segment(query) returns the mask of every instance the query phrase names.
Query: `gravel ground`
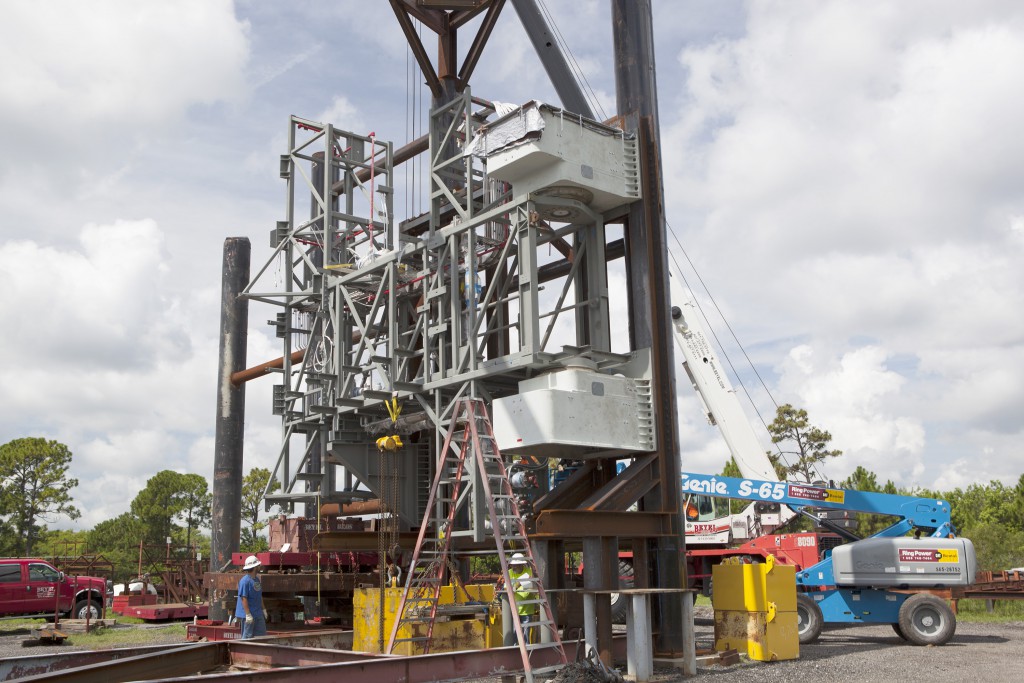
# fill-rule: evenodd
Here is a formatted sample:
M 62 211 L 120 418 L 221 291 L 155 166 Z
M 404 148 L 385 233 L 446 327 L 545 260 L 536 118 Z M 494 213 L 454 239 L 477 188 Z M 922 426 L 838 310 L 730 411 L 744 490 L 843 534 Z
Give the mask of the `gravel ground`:
M 926 683 L 962 681 L 999 683 L 1024 680 L 1021 660 L 1024 656 L 1024 622 L 982 623 L 960 622 L 953 639 L 945 645 L 937 647 L 919 647 L 910 645 L 895 635 L 890 626 L 862 626 L 825 630 L 815 644 L 801 646 L 799 660 L 770 663 L 750 662 L 728 667 L 714 666 L 700 669 L 697 676 L 686 680 L 699 681 L 759 682 L 812 680 L 816 683 L 847 681 L 862 683 Z M 713 639 L 713 621 L 708 617 L 699 617 L 696 626 L 699 643 L 711 645 Z M 681 677 L 659 670 L 658 679 L 664 681 L 685 680 Z
M 697 677 L 685 678 L 675 670 L 657 669 L 654 680 L 660 683 L 673 683 L 678 681 L 746 683 L 808 681 L 819 683 L 855 681 L 859 683 L 924 683 L 968 681 L 976 683 L 1023 681 L 1022 662 L 1024 655 L 1024 622 L 984 623 L 961 623 L 952 641 L 942 647 L 916 647 L 907 644 L 896 636 L 889 626 L 867 626 L 826 630 L 817 643 L 801 647 L 800 658 L 792 661 L 771 663 L 745 662 L 729 667 L 714 666 L 700 667 Z M 0 658 L 90 649 L 73 638 L 61 646 L 22 647 L 22 642 L 29 637 L 27 631 L 0 635 Z M 710 608 L 698 608 L 696 624 L 698 647 L 710 646 L 713 640 L 713 623 L 710 617 Z M 182 639 L 154 633 L 152 643 L 169 642 L 180 643 Z M 149 629 L 160 628 L 147 625 L 118 626 L 127 629 Z

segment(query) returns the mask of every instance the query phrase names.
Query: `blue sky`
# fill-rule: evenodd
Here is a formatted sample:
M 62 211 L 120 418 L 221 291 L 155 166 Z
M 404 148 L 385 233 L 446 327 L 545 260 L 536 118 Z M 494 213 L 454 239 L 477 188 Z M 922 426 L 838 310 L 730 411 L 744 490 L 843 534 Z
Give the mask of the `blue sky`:
M 861 464 L 902 485 L 946 488 L 1020 476 L 1024 359 L 1021 257 L 1024 250 L 1024 93 L 1017 70 L 1024 59 L 1024 11 L 1017 2 L 885 2 L 847 0 L 734 2 L 654 1 L 660 112 L 668 221 L 778 400 L 803 406 L 847 454 L 826 472 L 838 480 Z M 295 114 L 403 144 L 426 124 L 405 44 L 388 3 L 183 0 L 153 3 L 98 1 L 6 2 L 0 6 L 0 281 L 5 332 L 0 342 L 0 441 L 36 434 L 61 440 L 72 448 L 82 529 L 123 512 L 148 477 L 164 467 L 211 475 L 221 245 L 227 236 L 249 236 L 257 265 L 268 257 L 267 233 L 284 214 L 284 185 L 276 175 L 289 114 Z M 509 4 L 474 76 L 474 93 L 504 102 L 557 101 Z M 606 114 L 614 111 L 610 8 L 608 1 L 545 1 Z M 725 448 L 680 381 L 680 422 L 685 468 L 718 472 Z M 271 464 L 279 428 L 270 414 L 269 383 L 248 388 L 246 466 Z M 249 356 L 253 363 L 280 355 L 259 310 L 252 311 Z M 768 397 L 752 387 L 758 407 L 771 417 Z

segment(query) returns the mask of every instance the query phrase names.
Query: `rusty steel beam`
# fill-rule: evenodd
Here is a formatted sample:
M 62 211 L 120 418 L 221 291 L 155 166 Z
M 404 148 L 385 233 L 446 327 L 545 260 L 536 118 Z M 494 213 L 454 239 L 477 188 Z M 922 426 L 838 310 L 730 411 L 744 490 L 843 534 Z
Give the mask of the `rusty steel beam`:
M 226 642 L 188 645 L 160 652 L 110 660 L 100 663 L 92 663 L 76 668 L 39 674 L 17 679 L 26 683 L 36 681 L 60 681 L 64 683 L 115 683 L 156 678 L 198 676 L 201 672 L 209 671 L 228 663 L 228 648 Z
M 352 515 L 375 514 L 381 512 L 381 504 L 379 499 L 372 499 L 363 501 L 355 501 L 348 503 L 326 503 L 321 505 L 320 512 L 321 516 L 329 516 Z
M 408 3 L 401 0 L 391 0 L 391 5 L 401 28 L 423 74 L 428 87 L 435 98 L 441 94 L 442 88 L 438 75 L 422 43 L 410 18 Z M 430 25 L 424 20 L 425 25 Z
M 350 683 L 380 683 L 384 681 L 401 681 L 405 683 L 426 683 L 434 681 L 475 679 L 518 673 L 523 671 L 522 657 L 517 646 L 479 650 L 401 657 L 378 657 L 370 661 L 359 661 L 245 672 L 244 680 L 260 683 L 275 683 L 279 681 L 289 683 L 336 683 L 340 680 Z M 530 660 L 533 667 L 538 668 L 558 664 L 558 657 L 552 648 L 535 650 Z M 614 638 L 612 652 L 616 658 L 625 657 L 625 635 Z M 577 642 L 564 642 L 565 654 L 571 662 L 576 658 Z M 156 679 L 151 683 L 196 682 L 195 678 Z M 245 666 L 245 656 L 239 649 L 239 654 L 231 657 L 235 666 Z M 228 645 L 233 648 L 239 641 L 234 641 Z
M 588 510 L 626 510 L 654 488 L 659 483 L 658 456 L 652 453 L 639 457 L 622 472 L 600 489 L 592 494 L 577 507 Z
M 640 538 L 663 538 L 673 534 L 671 513 L 661 512 L 635 512 L 592 510 L 543 510 L 537 515 L 536 532 L 531 538 L 553 539 L 564 538 L 591 538 L 598 532 L 603 536 L 617 536 L 625 539 Z
M 505 0 L 493 0 L 487 7 L 487 14 L 481 24 L 458 73 L 458 79 L 460 86 L 460 90 L 465 88 L 476 66 L 504 5 Z M 483 5 L 471 12 L 464 12 L 453 18 L 452 23 L 453 28 L 457 29 L 474 15 L 483 9 Z
M 231 643 L 228 655 L 229 664 L 261 669 L 285 667 L 303 667 L 335 663 L 364 662 L 379 658 L 380 654 L 340 650 L 268 644 L 258 641 L 235 641 Z
M 534 512 L 546 509 L 571 509 L 578 508 L 589 495 L 598 488 L 594 481 L 594 475 L 599 463 L 595 460 L 588 460 L 555 488 L 540 496 L 533 504 Z
M 57 654 L 36 655 L 20 657 L 8 657 L 0 658 L 0 681 L 5 681 L 81 667 L 86 667 L 139 656 L 145 654 L 153 654 L 188 646 L 187 642 L 173 645 L 144 646 L 96 651 L 65 652 Z
M 427 150 L 429 145 L 429 136 L 425 135 L 409 142 L 396 150 L 393 156 L 393 164 L 397 166 L 417 156 Z M 331 190 L 333 195 L 342 194 L 345 189 L 345 182 L 343 178 L 333 184 Z M 370 176 L 370 169 L 361 169 L 354 174 L 360 182 L 364 182 L 368 180 Z
M 315 548 L 324 551 L 339 551 L 378 550 L 378 540 L 376 534 L 363 532 L 350 532 L 339 531 L 335 532 L 325 532 L 318 535 L 314 541 Z M 403 548 L 411 549 L 415 547 L 419 532 L 403 532 L 398 534 L 398 545 Z
M 369 573 L 320 572 L 319 578 L 315 573 L 288 574 L 267 572 L 259 574 L 264 594 L 279 593 L 316 594 L 318 589 L 325 592 L 351 591 L 362 583 L 371 583 L 377 580 L 377 575 Z M 240 573 L 229 573 L 209 572 L 204 574 L 203 585 L 206 590 L 229 591 L 237 591 Z
M 236 387 L 247 382 L 264 376 L 268 374 L 274 369 L 280 369 L 284 367 L 284 356 L 231 374 L 231 384 Z M 290 359 L 292 364 L 300 362 L 303 358 L 306 349 L 301 349 L 291 354 Z

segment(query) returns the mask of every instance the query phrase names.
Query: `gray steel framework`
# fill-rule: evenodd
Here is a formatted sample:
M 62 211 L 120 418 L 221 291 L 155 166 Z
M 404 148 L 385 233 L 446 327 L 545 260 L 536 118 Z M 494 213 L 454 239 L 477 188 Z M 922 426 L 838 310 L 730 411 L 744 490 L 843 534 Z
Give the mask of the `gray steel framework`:
M 475 104 L 468 89 L 430 114 L 430 218 L 427 230 L 416 237 L 403 230 L 392 214 L 392 144 L 295 116 L 289 122 L 287 153 L 281 156 L 281 175 L 287 183 L 286 218 L 270 233 L 274 252 L 245 290 L 243 296 L 281 308 L 273 321 L 283 345 L 282 382 L 275 387 L 275 411 L 282 419 L 282 444 L 275 470 L 282 491 L 267 495 L 267 501 L 287 507 L 387 495 L 389 477 L 398 479 L 401 522 L 413 526 L 419 521 L 432 461 L 445 438 L 454 400 L 468 395 L 489 399 L 516 391 L 517 380 L 584 356 L 601 369 L 624 365 L 631 356 L 610 352 L 604 218 L 576 200 L 548 196 L 512 195 L 509 185 L 488 179 L 483 161 L 465 153 L 487 109 Z M 378 434 L 415 432 L 433 427 L 433 439 L 407 445 L 392 461 L 383 461 L 373 441 Z M 544 253 L 556 240 L 570 245 L 572 257 L 567 273 L 542 285 L 538 270 L 554 258 Z M 550 224 L 540 217 L 552 206 L 567 207 L 587 221 L 569 224 Z M 401 420 L 393 424 L 386 409 L 393 400 L 404 409 Z M 266 287 L 278 263 L 280 286 Z M 299 207 L 309 197 L 310 216 L 300 218 Z M 364 486 L 338 487 L 352 475 Z M 293 362 L 294 352 L 304 350 L 300 361 Z M 607 135 L 624 135 L 606 127 Z

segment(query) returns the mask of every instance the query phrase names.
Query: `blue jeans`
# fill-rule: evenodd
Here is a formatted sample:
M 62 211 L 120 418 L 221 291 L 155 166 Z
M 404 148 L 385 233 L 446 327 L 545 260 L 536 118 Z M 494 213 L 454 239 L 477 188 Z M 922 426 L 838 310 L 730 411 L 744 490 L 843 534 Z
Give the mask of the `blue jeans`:
M 254 637 L 266 635 L 267 631 L 266 626 L 266 622 L 261 610 L 252 614 L 254 620 L 248 621 L 242 618 L 242 639 L 249 639 Z

